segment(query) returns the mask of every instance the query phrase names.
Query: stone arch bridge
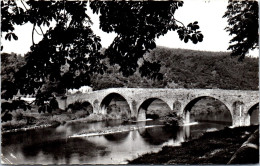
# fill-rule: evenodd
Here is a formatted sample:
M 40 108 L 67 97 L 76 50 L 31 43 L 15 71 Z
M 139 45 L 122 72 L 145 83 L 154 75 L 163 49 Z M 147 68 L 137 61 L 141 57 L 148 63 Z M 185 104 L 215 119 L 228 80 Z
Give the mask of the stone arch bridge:
M 58 98 L 59 107 L 62 109 L 66 109 L 68 105 L 76 102 L 77 101 L 84 102 L 88 102 L 92 105 L 93 109 L 93 113 L 97 113 L 105 114 L 104 108 L 107 102 L 104 100 L 109 100 L 108 96 L 112 94 L 116 94 L 121 96 L 125 99 L 129 106 L 132 119 L 137 119 L 141 107 L 148 107 L 154 99 L 159 99 L 165 102 L 169 107 L 172 111 L 176 111 L 178 115 L 183 117 L 185 123 L 189 123 L 189 112 L 194 104 L 199 100 L 205 97 L 211 97 L 223 103 L 227 107 L 231 114 L 232 118 L 232 122 L 233 126 L 241 126 L 250 125 L 250 116 L 253 110 L 259 103 L 259 91 L 234 90 L 212 89 L 168 89 L 146 88 L 111 88 L 109 89 L 100 90 L 82 94 L 76 94 L 70 95 L 65 99 Z

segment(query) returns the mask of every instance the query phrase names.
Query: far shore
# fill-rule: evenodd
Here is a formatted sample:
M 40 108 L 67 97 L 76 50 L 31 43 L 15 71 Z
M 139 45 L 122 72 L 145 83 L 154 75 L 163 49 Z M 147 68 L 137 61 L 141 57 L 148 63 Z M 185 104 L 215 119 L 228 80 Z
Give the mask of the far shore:
M 40 124 L 34 124 L 30 125 L 24 124 L 26 125 L 22 126 L 15 127 L 11 129 L 6 129 L 2 127 L 2 134 L 6 133 L 22 131 L 33 130 L 43 128 L 52 127 L 56 127 L 62 124 L 69 123 L 73 123 L 77 122 L 84 123 L 88 123 L 99 122 L 108 120 L 112 120 L 110 116 L 108 117 L 104 115 L 95 114 L 91 114 L 91 115 L 85 118 L 73 119 L 65 121 L 63 120 L 65 119 L 55 120 L 46 120 L 39 125 Z M 132 125 L 128 126 L 124 126 L 114 127 L 111 131 L 111 128 L 104 129 L 101 131 L 86 131 L 70 137 L 75 137 L 94 136 L 99 135 L 112 134 L 121 132 L 125 132 L 135 130 L 146 128 L 157 127 L 161 127 L 164 125 L 144 126 L 139 126 Z M 132 121 L 130 120 L 127 122 L 132 123 L 147 121 L 150 121 L 154 119 L 147 119 L 146 120 L 136 121 Z M 195 125 L 199 123 L 195 122 L 192 122 L 194 123 L 184 124 L 180 126 Z M 114 120 L 118 120 L 116 119 L 112 119 Z

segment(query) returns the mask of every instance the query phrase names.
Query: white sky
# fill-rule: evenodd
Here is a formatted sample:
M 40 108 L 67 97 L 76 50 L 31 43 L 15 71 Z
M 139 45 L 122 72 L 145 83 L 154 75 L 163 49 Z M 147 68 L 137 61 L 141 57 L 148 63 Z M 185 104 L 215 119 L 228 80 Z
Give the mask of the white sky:
M 197 50 L 216 51 L 227 51 L 231 37 L 224 29 L 227 24 L 227 19 L 222 17 L 225 13 L 228 1 L 226 0 L 185 0 L 183 7 L 181 7 L 176 11 L 175 16 L 176 19 L 182 22 L 186 25 L 191 22 L 198 21 L 202 32 L 204 36 L 203 42 L 197 44 L 193 44 L 190 40 L 187 44 L 180 40 L 176 31 L 171 31 L 157 39 L 156 40 L 157 46 L 163 46 L 173 48 L 181 48 Z M 25 25 L 16 27 L 15 32 L 19 39 L 16 41 L 12 40 L 11 42 L 1 39 L 1 41 L 4 47 L 3 52 L 24 54 L 28 52 L 32 43 L 32 25 L 27 24 Z M 88 13 L 94 23 L 92 27 L 95 34 L 101 37 L 101 42 L 102 46 L 107 48 L 112 42 L 115 36 L 115 33 L 106 33 L 99 29 L 99 16 L 93 14 L 92 10 L 88 10 L 87 14 Z M 249 55 L 254 56 L 259 56 L 259 50 L 249 51 Z M 41 36 L 37 36 L 35 32 L 35 40 L 36 42 L 41 40 Z M 3 36 L 4 39 L 4 33 Z

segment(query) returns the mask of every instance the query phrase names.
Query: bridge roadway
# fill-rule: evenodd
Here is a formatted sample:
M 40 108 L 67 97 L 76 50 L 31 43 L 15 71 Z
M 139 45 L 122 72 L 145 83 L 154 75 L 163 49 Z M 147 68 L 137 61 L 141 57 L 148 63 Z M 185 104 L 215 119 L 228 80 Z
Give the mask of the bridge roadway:
M 227 107 L 231 114 L 233 126 L 243 126 L 250 125 L 250 116 L 254 108 L 256 108 L 259 103 L 259 91 L 235 90 L 211 89 L 168 89 L 146 88 L 110 88 L 108 89 L 100 90 L 87 93 L 76 94 L 70 95 L 65 99 L 58 98 L 59 107 L 62 109 L 66 109 L 68 105 L 76 102 L 77 101 L 84 102 L 88 102 L 92 105 L 93 109 L 93 113 L 100 114 L 106 114 L 106 109 L 111 101 L 113 96 L 118 95 L 122 96 L 126 101 L 130 108 L 130 114 L 132 119 L 138 120 L 142 117 L 141 110 L 146 110 L 153 100 L 160 99 L 166 103 L 172 111 L 176 111 L 178 116 L 183 116 L 184 123 L 188 123 L 190 119 L 190 111 L 193 105 L 198 101 L 203 98 L 207 97 L 211 97 L 223 103 Z

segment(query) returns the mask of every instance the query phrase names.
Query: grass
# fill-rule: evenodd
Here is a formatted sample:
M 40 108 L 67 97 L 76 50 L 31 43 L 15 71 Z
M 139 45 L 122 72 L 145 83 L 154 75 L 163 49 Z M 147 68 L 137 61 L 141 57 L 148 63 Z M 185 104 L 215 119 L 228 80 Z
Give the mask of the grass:
M 258 127 L 259 126 L 250 126 L 248 127 L 241 127 L 230 129 L 231 128 L 226 128 L 222 130 L 218 131 L 205 133 L 202 137 L 184 143 L 179 147 L 175 147 L 165 146 L 162 150 L 157 153 L 149 153 L 141 156 L 136 159 L 129 161 L 129 164 L 227 164 L 230 159 L 239 148 Z M 255 162 L 249 161 L 248 161 L 242 163 L 253 163 Z M 251 153 L 246 155 L 252 155 Z
M 56 110 L 51 113 L 38 113 L 37 108 L 33 108 L 32 110 L 22 111 L 24 110 L 19 110 L 19 109 L 12 112 L 11 111 L 12 117 L 13 117 L 11 121 L 3 122 L 2 123 L 2 132 L 11 131 L 16 129 L 33 128 L 37 128 L 41 126 L 51 126 L 56 125 L 70 121 L 75 119 L 84 118 L 86 117 L 83 110 L 79 110 L 79 111 L 75 113 L 71 113 L 64 111 L 60 110 Z

